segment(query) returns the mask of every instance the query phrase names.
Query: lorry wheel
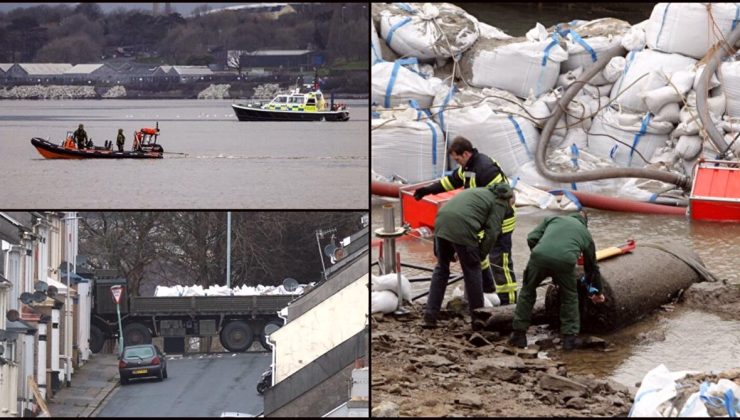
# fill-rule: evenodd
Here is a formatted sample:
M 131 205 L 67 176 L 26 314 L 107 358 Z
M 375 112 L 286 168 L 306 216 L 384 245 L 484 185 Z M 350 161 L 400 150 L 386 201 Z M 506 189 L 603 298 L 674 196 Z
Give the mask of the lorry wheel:
M 101 329 L 94 325 L 90 325 L 90 329 L 89 348 L 92 353 L 99 353 L 102 349 L 105 343 L 105 337 Z
M 146 326 L 142 324 L 138 323 L 132 323 L 125 326 L 123 332 L 124 338 L 124 342 L 125 346 L 134 345 L 147 344 L 151 344 L 152 340 L 151 334 Z
M 252 330 L 249 325 L 242 321 L 232 321 L 223 328 L 220 334 L 220 340 L 222 345 L 228 350 L 232 352 L 245 352 L 252 344 L 254 339 Z
M 259 339 L 261 344 L 265 350 L 271 351 L 272 349 L 267 342 L 267 336 L 273 333 L 283 326 L 283 322 L 280 320 L 271 320 L 265 324 L 260 335 Z

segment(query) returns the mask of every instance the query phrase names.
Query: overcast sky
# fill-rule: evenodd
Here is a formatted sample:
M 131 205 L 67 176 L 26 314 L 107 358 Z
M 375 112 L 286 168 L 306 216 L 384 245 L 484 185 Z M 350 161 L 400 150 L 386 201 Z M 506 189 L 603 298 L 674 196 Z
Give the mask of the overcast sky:
M 170 3 L 174 10 L 184 16 L 189 16 L 191 11 L 200 5 L 207 4 L 213 9 L 237 5 L 241 3 Z M 106 3 L 102 2 L 98 4 L 103 11 L 107 13 L 121 7 L 132 10 L 135 9 L 143 9 L 151 12 L 153 8 L 153 3 Z M 45 4 L 52 5 L 63 4 L 61 3 L 0 3 L 0 11 L 5 12 L 12 10 L 19 7 L 31 7 Z M 73 7 L 79 3 L 65 3 Z M 160 9 L 164 11 L 164 3 L 161 2 Z

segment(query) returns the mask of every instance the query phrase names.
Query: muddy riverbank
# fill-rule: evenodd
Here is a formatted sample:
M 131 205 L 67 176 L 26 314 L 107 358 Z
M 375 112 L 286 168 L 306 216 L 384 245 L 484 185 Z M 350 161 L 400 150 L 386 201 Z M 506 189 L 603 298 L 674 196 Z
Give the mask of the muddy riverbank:
M 612 364 L 608 354 L 614 351 L 614 346 L 597 338 L 591 339 L 590 349 L 563 354 L 558 336 L 543 326 L 531 327 L 528 333 L 530 345 L 523 350 L 507 346 L 505 338 L 494 332 L 473 332 L 470 327 L 470 320 L 456 311 L 444 310 L 438 330 L 425 330 L 420 328 L 423 304 L 409 306 L 410 313 L 402 316 L 374 314 L 372 323 L 373 388 L 373 416 L 626 416 L 631 408 L 639 382 L 627 385 L 609 378 L 601 378 L 593 374 L 581 374 L 575 363 Z M 676 307 L 713 312 L 740 322 L 740 287 L 719 283 L 698 283 L 688 289 L 679 301 L 665 306 L 661 311 L 670 313 Z M 682 389 L 675 402 L 678 406 L 705 381 L 715 382 L 722 377 L 740 383 L 740 369 L 727 368 L 719 372 L 701 372 L 681 380 Z M 666 341 L 665 334 L 658 331 L 654 334 L 643 334 L 638 337 L 641 342 Z M 640 378 L 648 372 L 640 372 Z

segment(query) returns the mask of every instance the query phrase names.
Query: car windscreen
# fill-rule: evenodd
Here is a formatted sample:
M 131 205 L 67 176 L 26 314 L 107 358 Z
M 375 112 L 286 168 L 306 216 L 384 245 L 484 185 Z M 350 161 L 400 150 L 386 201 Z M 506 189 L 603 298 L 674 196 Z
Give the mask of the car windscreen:
M 124 358 L 128 359 L 133 358 L 139 358 L 145 359 L 153 357 L 154 355 L 153 349 L 149 347 L 143 347 L 141 348 L 136 348 L 126 349 L 124 353 Z

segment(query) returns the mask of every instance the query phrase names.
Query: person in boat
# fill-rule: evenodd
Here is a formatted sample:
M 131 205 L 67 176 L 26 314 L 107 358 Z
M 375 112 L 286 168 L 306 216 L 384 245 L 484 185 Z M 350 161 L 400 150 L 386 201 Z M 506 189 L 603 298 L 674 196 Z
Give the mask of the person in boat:
M 119 152 L 123 152 L 124 150 L 125 137 L 123 133 L 123 129 L 119 128 L 116 142 L 118 149 Z
M 78 128 L 73 134 L 73 138 L 77 144 L 78 149 L 84 149 L 88 147 L 88 139 L 86 131 L 84 129 L 84 125 L 80 123 Z
M 459 167 L 455 172 L 427 186 L 417 189 L 414 193 L 414 197 L 417 201 L 430 194 L 435 194 L 456 189 L 462 187 L 466 189 L 478 187 L 487 187 L 496 183 L 509 182 L 500 166 L 494 159 L 478 151 L 469 140 L 461 136 L 457 136 L 449 146 L 448 151 L 451 158 L 458 163 Z M 512 238 L 516 220 L 515 209 L 513 205 L 503 222 L 502 231 L 491 251 L 490 255 L 481 262 L 483 273 L 483 287 L 485 293 L 497 293 L 502 305 L 515 304 L 517 299 L 516 282 L 516 277 L 511 256 L 512 246 Z

